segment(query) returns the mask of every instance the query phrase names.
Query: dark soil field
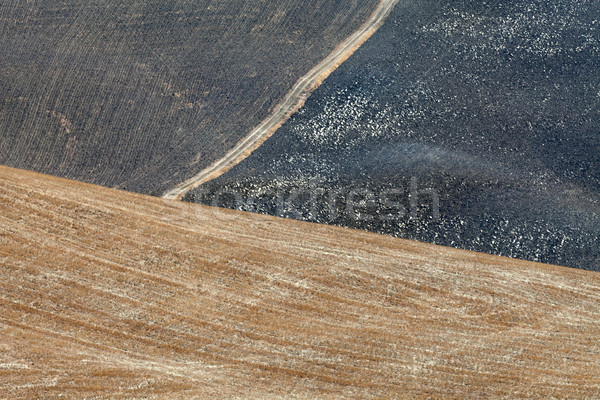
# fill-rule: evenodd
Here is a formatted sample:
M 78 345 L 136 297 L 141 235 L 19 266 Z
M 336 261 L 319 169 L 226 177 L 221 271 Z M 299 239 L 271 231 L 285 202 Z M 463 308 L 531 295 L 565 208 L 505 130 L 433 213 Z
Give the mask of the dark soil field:
M 600 277 L 598 273 L 521 261 L 409 241 L 358 231 L 161 199 L 0 167 L 0 398 L 13 399 L 439 399 L 597 399 L 600 395 Z
M 28 2 L 9 0 L 0 3 L 0 164 L 23 168 L 108 186 L 157 195 L 190 177 L 222 155 L 264 118 L 297 81 L 367 19 L 377 2 L 352 0 L 254 1 L 163 1 L 57 0 Z
M 600 1 L 547 0 L 543 1 L 448 1 L 400 2 L 382 28 L 314 93 L 303 108 L 255 153 L 227 174 L 189 195 L 188 200 L 305 220 L 353 227 L 405 238 L 488 253 L 587 269 L 600 269 L 600 19 Z

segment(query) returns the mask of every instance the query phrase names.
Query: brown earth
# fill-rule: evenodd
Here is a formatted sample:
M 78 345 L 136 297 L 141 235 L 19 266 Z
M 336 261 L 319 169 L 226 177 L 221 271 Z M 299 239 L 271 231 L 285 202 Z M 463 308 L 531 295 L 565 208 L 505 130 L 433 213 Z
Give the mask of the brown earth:
M 597 273 L 520 261 L 428 245 L 357 231 L 212 208 L 138 195 L 2 167 L 0 173 L 0 397 L 9 398 L 184 398 L 600 398 L 600 277 Z

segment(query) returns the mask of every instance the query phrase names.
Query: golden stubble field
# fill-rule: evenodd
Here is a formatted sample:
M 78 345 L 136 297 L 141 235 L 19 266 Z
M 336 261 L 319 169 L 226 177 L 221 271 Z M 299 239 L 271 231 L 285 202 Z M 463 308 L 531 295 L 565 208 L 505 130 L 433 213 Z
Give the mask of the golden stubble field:
M 0 388 L 1 398 L 171 398 L 586 398 L 600 398 L 600 278 L 597 273 L 519 261 L 417 243 L 357 231 L 217 209 L 138 195 L 2 167 L 0 173 Z

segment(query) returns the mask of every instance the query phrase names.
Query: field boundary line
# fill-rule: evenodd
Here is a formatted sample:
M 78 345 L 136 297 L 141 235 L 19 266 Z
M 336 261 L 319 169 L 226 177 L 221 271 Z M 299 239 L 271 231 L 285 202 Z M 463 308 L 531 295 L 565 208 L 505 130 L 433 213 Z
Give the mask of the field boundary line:
M 381 26 L 399 0 L 381 0 L 367 21 L 355 32 L 341 43 L 324 59 L 296 82 L 292 89 L 276 107 L 273 112 L 221 158 L 194 176 L 165 193 L 162 197 L 166 199 L 180 200 L 190 191 L 209 181 L 222 175 L 249 156 L 252 152 L 258 148 L 282 126 L 288 119 L 302 107 L 309 96 L 322 82 L 368 40 Z

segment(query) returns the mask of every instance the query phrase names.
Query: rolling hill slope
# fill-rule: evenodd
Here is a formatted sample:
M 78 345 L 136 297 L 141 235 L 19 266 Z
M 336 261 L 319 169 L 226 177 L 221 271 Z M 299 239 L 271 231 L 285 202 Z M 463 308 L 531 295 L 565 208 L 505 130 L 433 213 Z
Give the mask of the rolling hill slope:
M 128 190 L 159 195 L 190 177 L 219 158 L 264 119 L 298 80 L 327 55 L 343 40 L 361 26 L 375 8 L 377 1 L 342 0 L 272 1 L 262 0 L 140 1 L 91 0 L 26 2 L 11 0 L 0 3 L 0 158 L 1 164 Z
M 0 394 L 9 398 L 172 398 L 595 398 L 600 396 L 600 276 L 596 273 L 508 259 L 391 238 L 370 233 L 181 203 L 0 167 Z

